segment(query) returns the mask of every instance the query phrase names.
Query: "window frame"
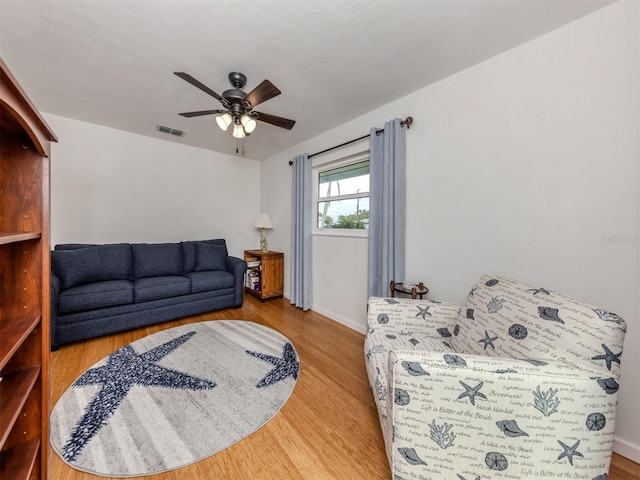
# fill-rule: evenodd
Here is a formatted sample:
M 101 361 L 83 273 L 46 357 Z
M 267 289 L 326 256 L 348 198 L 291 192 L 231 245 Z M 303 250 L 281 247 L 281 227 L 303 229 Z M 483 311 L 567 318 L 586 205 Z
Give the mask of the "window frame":
M 316 165 L 312 165 L 313 197 L 313 214 L 312 235 L 363 238 L 368 238 L 369 233 L 369 229 L 349 229 L 327 228 L 318 228 L 318 204 L 327 201 L 328 198 L 332 200 L 345 200 L 359 198 L 365 198 L 370 199 L 370 185 L 366 195 L 360 194 L 348 194 L 319 198 L 319 178 L 321 173 L 348 165 L 360 163 L 364 161 L 370 161 L 370 152 L 368 150 L 345 156 Z

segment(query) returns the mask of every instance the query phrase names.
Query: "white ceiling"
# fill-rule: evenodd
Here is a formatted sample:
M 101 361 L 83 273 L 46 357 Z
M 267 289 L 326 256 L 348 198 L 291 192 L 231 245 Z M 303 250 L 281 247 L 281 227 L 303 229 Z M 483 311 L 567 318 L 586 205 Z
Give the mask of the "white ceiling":
M 227 73 L 238 70 L 248 76 L 247 93 L 267 77 L 283 94 L 260 105 L 258 110 L 298 121 L 291 131 L 259 122 L 256 130 L 245 142 L 245 157 L 261 160 L 439 80 L 608 5 L 612 0 L 151 0 L 0 0 L 0 54 L 40 111 L 234 155 L 236 142 L 229 131 L 223 132 L 216 126 L 214 116 L 182 118 L 179 112 L 220 108 L 218 101 L 174 75 L 174 71 L 185 71 L 219 93 L 229 88 Z M 155 131 L 157 123 L 187 131 L 182 139 Z M 397 112 L 401 116 L 416 112 Z

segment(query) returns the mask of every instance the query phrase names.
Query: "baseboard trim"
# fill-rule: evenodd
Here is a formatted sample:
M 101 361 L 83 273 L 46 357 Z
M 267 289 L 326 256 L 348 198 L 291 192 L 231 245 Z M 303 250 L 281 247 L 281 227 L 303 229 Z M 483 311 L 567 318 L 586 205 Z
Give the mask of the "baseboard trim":
M 319 307 L 316 305 L 312 305 L 312 310 L 331 319 L 332 320 L 337 322 L 362 334 L 366 334 L 366 326 L 360 325 L 352 321 L 323 308 Z M 283 296 L 285 299 L 290 300 L 290 295 L 286 291 Z
M 613 450 L 620 455 L 625 457 L 637 463 L 640 463 L 640 445 L 636 445 L 631 443 L 627 441 L 614 436 Z
M 313 305 L 312 308 L 314 311 L 327 317 L 347 327 L 360 333 L 365 334 L 366 332 L 366 326 L 357 324 L 351 320 L 345 318 L 332 312 L 317 306 L 318 305 Z

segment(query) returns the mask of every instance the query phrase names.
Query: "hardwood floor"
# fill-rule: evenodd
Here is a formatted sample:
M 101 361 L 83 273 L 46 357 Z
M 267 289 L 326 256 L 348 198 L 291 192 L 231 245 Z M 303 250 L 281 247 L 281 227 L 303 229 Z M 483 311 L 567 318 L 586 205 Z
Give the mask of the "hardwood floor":
M 286 480 L 290 479 L 313 480 L 388 480 L 390 473 L 372 394 L 365 372 L 362 335 L 315 312 L 303 312 L 291 306 L 287 300 L 275 299 L 263 302 L 246 295 L 243 308 L 226 310 L 166 323 L 63 347 L 51 356 L 51 402 L 52 406 L 76 378 L 95 363 L 115 350 L 139 338 L 170 327 L 203 320 L 232 319 L 250 320 L 278 330 L 291 340 L 300 355 L 301 374 L 291 397 L 279 413 L 261 429 L 229 448 L 209 458 L 184 468 L 143 478 L 153 480 Z M 640 480 L 640 465 L 615 454 L 608 480 Z M 75 470 L 65 464 L 52 452 L 50 480 L 94 480 L 102 478 Z

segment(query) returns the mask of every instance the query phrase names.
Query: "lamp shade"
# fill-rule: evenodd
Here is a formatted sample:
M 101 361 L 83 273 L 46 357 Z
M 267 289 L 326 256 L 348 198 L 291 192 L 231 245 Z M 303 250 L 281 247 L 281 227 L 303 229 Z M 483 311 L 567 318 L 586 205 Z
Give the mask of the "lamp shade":
M 274 228 L 273 227 L 271 221 L 267 214 L 260 214 L 254 225 L 255 228 L 270 229 Z
M 241 117 L 241 122 L 244 127 L 244 129 L 246 133 L 250 133 L 254 131 L 257 125 L 256 121 L 247 115 L 246 114 Z
M 243 126 L 240 124 L 234 124 L 233 133 L 232 131 L 232 136 L 236 138 L 244 138 L 245 136 L 245 132 Z
M 225 113 L 216 117 L 216 121 L 219 127 L 224 131 L 226 131 L 229 126 L 232 122 L 232 117 L 229 113 Z

